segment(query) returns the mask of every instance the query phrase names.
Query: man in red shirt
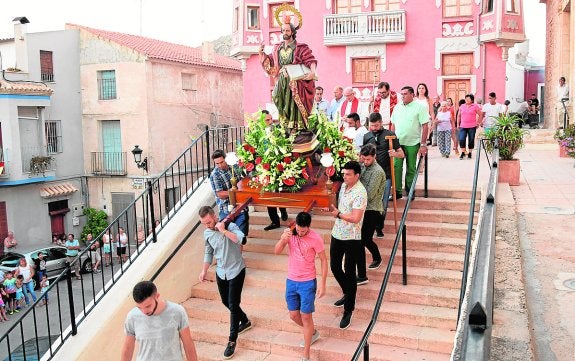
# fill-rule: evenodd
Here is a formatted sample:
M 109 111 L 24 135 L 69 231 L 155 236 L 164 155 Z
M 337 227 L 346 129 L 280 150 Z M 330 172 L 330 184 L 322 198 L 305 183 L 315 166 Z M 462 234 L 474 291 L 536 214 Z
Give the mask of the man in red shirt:
M 325 294 L 327 271 L 327 261 L 322 236 L 310 229 L 311 215 L 306 212 L 300 212 L 296 217 L 294 231 L 287 227 L 275 247 L 275 254 L 281 254 L 287 244 L 288 248 L 288 276 L 286 282 L 286 291 L 285 295 L 290 317 L 297 324 L 303 327 L 304 339 L 300 346 L 304 347 L 302 360 L 310 360 L 310 345 L 319 339 L 319 331 L 315 330 L 312 315 L 315 309 L 314 303 L 316 294 L 319 299 Z M 321 262 L 322 278 L 318 288 L 316 277 L 315 258 L 317 254 Z

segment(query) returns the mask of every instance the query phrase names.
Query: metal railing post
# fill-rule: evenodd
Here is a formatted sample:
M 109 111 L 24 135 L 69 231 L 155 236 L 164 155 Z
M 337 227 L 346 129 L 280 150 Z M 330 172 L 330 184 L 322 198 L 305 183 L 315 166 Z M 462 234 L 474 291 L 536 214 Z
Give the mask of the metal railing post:
M 211 160 L 210 141 L 210 135 L 209 128 L 206 124 L 205 130 L 206 134 L 206 150 L 208 169 L 208 174 L 211 174 Z
M 366 342 L 366 343 L 363 350 L 364 361 L 369 361 L 369 343 Z
M 71 266 L 70 262 L 69 264 L 68 262 L 66 273 L 66 279 L 68 295 L 69 305 L 70 319 L 72 332 L 71 333 L 73 336 L 77 334 L 77 327 L 75 317 L 74 301 L 72 289 Z
M 152 231 L 152 236 L 154 244 L 155 243 L 157 242 L 156 225 L 155 212 L 154 213 L 153 194 L 153 189 L 151 180 L 147 179 L 148 193 L 148 198 L 149 206 Z
M 406 225 L 404 224 L 402 228 L 402 265 L 403 281 L 403 285 L 407 285 L 407 261 L 406 240 Z
M 428 198 L 428 153 L 426 153 L 424 159 L 424 198 Z

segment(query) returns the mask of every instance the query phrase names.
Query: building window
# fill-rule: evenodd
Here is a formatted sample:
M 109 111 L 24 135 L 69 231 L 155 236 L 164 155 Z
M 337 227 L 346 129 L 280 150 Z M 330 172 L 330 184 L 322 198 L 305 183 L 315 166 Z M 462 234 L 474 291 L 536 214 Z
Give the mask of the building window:
M 506 5 L 506 12 L 509 13 L 515 13 L 519 12 L 517 10 L 518 7 L 516 3 L 516 0 L 507 0 L 505 1 Z
M 239 8 L 237 7 L 234 8 L 233 19 L 233 32 L 238 32 L 239 30 Z
M 182 73 L 181 76 L 182 86 L 182 90 L 187 90 L 196 91 L 197 89 L 197 76 L 196 74 L 186 73 Z
M 116 79 L 114 70 L 107 70 L 105 71 L 98 71 L 97 78 L 98 82 L 99 100 L 103 100 L 116 99 Z
M 379 58 L 357 58 L 352 60 L 352 82 L 355 83 L 374 84 L 379 82 L 380 74 Z
M 249 6 L 247 8 L 247 25 L 248 29 L 253 30 L 258 30 L 260 29 L 259 16 L 259 7 Z
M 463 75 L 471 75 L 473 72 L 473 53 L 466 53 L 462 54 L 442 54 L 442 76 Z
M 400 5 L 400 0 L 373 0 L 373 11 L 383 11 L 394 10 L 398 10 L 401 8 Z
M 362 0 L 336 0 L 336 5 L 335 9 L 337 14 L 359 13 L 362 12 Z
M 472 0 L 443 0 L 443 17 L 455 17 L 472 16 Z
M 54 82 L 53 65 L 53 55 L 51 51 L 40 50 L 40 53 L 41 81 L 46 82 Z
M 283 4 L 284 3 L 277 3 L 273 4 L 269 4 L 269 10 L 268 14 L 272 14 L 268 17 L 270 21 L 270 28 L 274 29 L 273 28 L 277 29 L 281 28 L 281 24 L 278 23 L 274 15 L 277 8 Z M 285 3 L 293 6 L 293 1 L 286 1 Z
M 62 153 L 62 142 L 61 121 L 59 120 L 50 120 L 45 122 L 45 129 L 47 149 L 47 153 L 49 154 Z
M 494 0 L 487 0 L 485 3 L 485 5 L 484 12 L 487 13 L 493 12 L 494 6 Z

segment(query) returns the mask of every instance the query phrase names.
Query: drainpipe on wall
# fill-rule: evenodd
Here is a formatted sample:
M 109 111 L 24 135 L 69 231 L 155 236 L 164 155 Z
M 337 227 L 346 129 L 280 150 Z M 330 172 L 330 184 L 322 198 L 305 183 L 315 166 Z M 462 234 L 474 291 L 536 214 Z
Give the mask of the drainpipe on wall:
M 480 40 L 480 18 L 483 13 L 484 6 L 483 5 L 483 0 L 479 2 L 480 10 L 477 16 L 477 41 L 481 48 L 480 50 L 481 54 L 480 53 L 481 61 L 480 59 L 482 70 L 482 99 L 485 104 L 485 98 L 486 94 L 485 90 L 486 86 L 486 63 L 485 65 L 486 57 L 486 49 L 485 45 Z

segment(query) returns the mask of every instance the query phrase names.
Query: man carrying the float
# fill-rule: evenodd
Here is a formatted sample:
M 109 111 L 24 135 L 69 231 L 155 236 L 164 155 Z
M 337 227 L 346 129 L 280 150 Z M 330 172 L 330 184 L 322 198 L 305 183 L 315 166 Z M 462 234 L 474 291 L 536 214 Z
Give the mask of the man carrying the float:
M 281 30 L 283 41 L 275 45 L 271 54 L 264 54 L 264 44 L 261 45 L 259 51 L 260 61 L 265 72 L 275 79 L 275 87 L 272 94 L 272 98 L 278 110 L 280 123 L 284 126 L 289 134 L 297 134 L 294 143 L 303 143 L 311 141 L 313 134 L 308 127 L 308 117 L 311 113 L 313 106 L 315 91 L 315 82 L 317 62 L 308 45 L 296 41 L 297 30 L 301 27 L 302 22 L 301 13 L 291 5 L 281 5 L 275 12 L 276 19 L 281 25 Z M 294 67 L 290 65 L 302 65 L 306 67 Z M 289 12 L 293 13 L 295 17 L 285 14 Z M 298 22 L 295 26 L 291 21 Z M 280 19 L 280 13 L 284 14 Z

